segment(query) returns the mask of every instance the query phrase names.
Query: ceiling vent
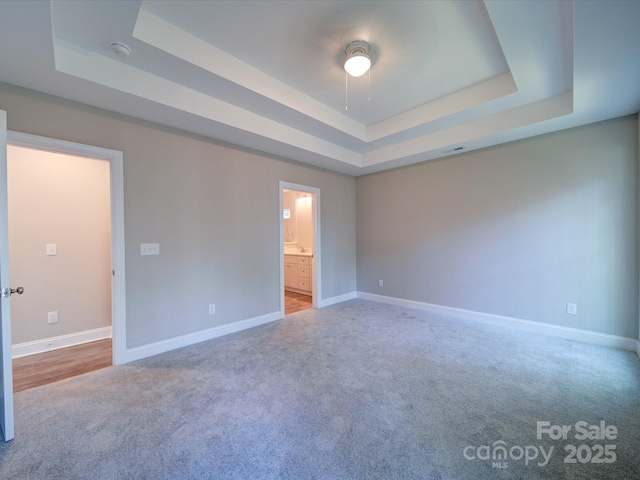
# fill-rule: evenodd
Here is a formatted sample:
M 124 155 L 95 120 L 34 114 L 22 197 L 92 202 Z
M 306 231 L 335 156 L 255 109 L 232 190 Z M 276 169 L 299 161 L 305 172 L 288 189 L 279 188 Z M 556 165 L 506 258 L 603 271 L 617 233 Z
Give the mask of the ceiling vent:
M 466 148 L 463 146 L 458 146 L 460 147 L 450 148 L 452 149 L 443 150 L 442 153 L 446 154 L 453 153 L 457 153 L 464 150 Z

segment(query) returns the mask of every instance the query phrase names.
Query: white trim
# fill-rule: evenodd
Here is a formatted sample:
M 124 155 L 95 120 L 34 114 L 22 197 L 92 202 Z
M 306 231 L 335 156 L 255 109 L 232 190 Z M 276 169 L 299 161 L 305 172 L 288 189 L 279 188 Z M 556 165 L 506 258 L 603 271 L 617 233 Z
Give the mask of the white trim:
M 409 308 L 427 311 L 432 313 L 456 317 L 462 319 L 511 328 L 562 338 L 633 351 L 637 349 L 637 340 L 625 337 L 567 327 L 480 312 L 396 298 L 362 292 L 358 292 L 358 298 Z
M 126 309 L 124 211 L 123 153 L 119 151 L 18 132 L 8 131 L 8 144 L 52 152 L 94 158 L 109 161 L 111 180 L 110 190 L 111 206 L 111 227 L 112 243 L 111 247 L 112 265 L 112 307 L 113 361 L 114 365 L 125 363 L 126 337 Z
M 280 311 L 260 316 L 223 325 L 181 336 L 126 350 L 125 355 L 125 363 L 134 361 L 198 343 L 265 324 L 282 319 Z
M 113 337 L 112 336 L 112 327 L 104 327 L 95 329 L 84 331 L 33 341 L 12 345 L 12 358 L 16 358 L 50 351 L 81 344 Z
M 339 303 L 358 298 L 358 292 L 352 292 L 340 295 L 325 299 L 321 299 L 318 303 L 318 308 L 322 308 L 330 306 Z
M 314 224 L 314 240 L 312 262 L 312 308 L 320 308 L 321 290 L 321 249 L 321 192 L 319 188 L 283 181 L 279 181 L 279 227 L 280 261 L 280 307 L 282 318 L 285 314 L 284 285 L 284 234 L 283 203 L 284 189 L 293 190 L 313 194 L 312 213 Z
M 640 358 L 640 340 L 639 338 L 636 342 L 636 352 L 639 358 Z
M 14 404 L 11 350 L 11 311 L 9 299 L 0 297 L 0 435 L 6 443 L 14 438 Z M 0 251 L 0 288 L 11 288 L 9 275 L 10 271 L 8 263 L 9 256 L 8 237 L 8 214 L 7 151 L 6 111 L 0 109 Z

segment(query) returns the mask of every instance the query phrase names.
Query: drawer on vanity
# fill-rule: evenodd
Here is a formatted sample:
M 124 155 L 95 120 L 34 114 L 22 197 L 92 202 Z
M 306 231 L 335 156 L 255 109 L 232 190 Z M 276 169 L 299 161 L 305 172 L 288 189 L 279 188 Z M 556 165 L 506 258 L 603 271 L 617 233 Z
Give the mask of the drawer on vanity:
M 310 257 L 300 256 L 298 258 L 298 264 L 301 265 L 309 266 L 310 264 Z

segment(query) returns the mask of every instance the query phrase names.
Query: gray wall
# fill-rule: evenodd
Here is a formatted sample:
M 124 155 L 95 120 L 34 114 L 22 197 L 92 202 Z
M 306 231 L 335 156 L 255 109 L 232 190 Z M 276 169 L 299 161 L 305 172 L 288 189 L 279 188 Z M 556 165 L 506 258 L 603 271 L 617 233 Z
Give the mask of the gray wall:
M 279 311 L 279 251 L 279 180 L 321 188 L 322 260 L 322 299 L 356 291 L 355 231 L 355 179 L 222 146 L 198 137 L 0 83 L 0 109 L 7 110 L 8 129 L 124 151 L 125 236 L 127 315 L 127 348 L 134 347 L 198 331 L 215 326 Z M 160 243 L 160 256 L 140 257 L 139 243 Z M 208 316 L 209 303 L 216 303 L 216 315 Z
M 638 339 L 638 117 L 633 116 L 521 141 L 460 156 L 357 178 L 357 266 L 359 291 L 629 337 Z M 578 316 L 566 315 L 566 303 L 577 303 Z M 378 288 L 378 279 L 384 279 L 384 288 Z
M 40 151 L 10 145 L 8 149 L 8 187 L 10 274 L 12 285 L 23 285 L 27 292 L 21 297 L 14 297 L 11 310 L 12 343 L 16 344 L 111 326 L 111 295 L 110 182 L 109 165 L 106 161 Z M 46 314 L 51 311 L 58 311 L 58 323 L 48 324 Z M 57 256 L 46 256 L 46 244 L 57 244 Z

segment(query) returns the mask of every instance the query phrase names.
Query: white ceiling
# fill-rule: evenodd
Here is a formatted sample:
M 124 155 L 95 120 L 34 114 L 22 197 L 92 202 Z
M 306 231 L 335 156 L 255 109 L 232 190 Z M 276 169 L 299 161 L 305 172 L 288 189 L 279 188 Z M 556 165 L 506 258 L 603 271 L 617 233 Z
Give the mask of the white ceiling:
M 640 1 L 501 0 L 357 1 L 154 1 L 5 1 L 0 2 L 0 81 L 21 86 L 196 133 L 233 144 L 352 175 L 360 175 L 624 115 L 640 112 Z M 349 78 L 347 111 L 345 107 L 345 74 L 341 64 L 345 44 L 358 38 L 373 45 L 372 77 Z M 117 57 L 108 46 L 117 39 L 133 48 L 129 58 Z

